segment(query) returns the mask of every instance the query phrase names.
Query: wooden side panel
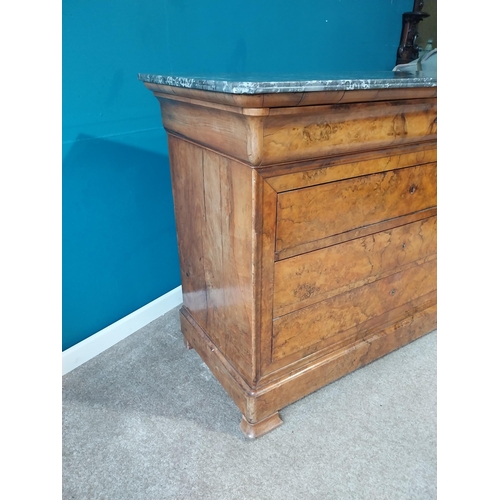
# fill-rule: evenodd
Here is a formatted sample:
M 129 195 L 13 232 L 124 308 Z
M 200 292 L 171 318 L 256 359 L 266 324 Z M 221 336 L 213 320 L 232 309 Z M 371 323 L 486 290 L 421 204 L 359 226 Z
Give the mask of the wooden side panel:
M 278 197 L 277 233 L 276 250 L 280 250 L 340 233 L 432 207 L 436 205 L 437 190 L 436 183 L 436 164 L 427 164 L 419 166 L 385 172 L 282 193 Z
M 174 205 L 181 273 L 184 306 L 189 310 L 191 314 L 202 327 L 206 329 L 207 321 L 207 298 L 205 280 L 203 235 L 205 220 L 202 150 L 174 137 L 169 137 L 168 141 Z
M 372 282 L 388 274 L 393 274 L 400 271 L 419 260 L 435 256 L 437 248 L 436 239 L 436 216 L 368 236 L 277 262 L 275 266 L 274 291 L 274 317 L 281 316 L 352 289 Z
M 436 289 L 436 260 L 434 259 L 406 270 L 307 307 L 278 318 L 274 320 L 273 335 L 273 360 L 278 360 L 287 356 L 304 350 L 329 338 L 334 342 L 339 342 L 358 333 L 368 325 L 372 327 L 387 321 L 387 312 L 397 309 L 431 293 Z
M 221 350 L 238 370 L 247 382 L 251 384 L 253 376 L 252 364 L 253 354 L 253 312 L 255 304 L 252 244 L 253 234 L 252 197 L 252 170 L 248 167 L 224 157 L 219 157 L 220 167 L 221 237 L 220 258 L 219 262 L 222 267 L 213 271 L 221 276 L 221 288 L 218 293 L 223 303 L 217 313 L 223 318 L 220 322 L 225 325 L 223 346 Z
M 204 181 L 204 199 L 206 214 L 206 226 L 204 231 L 205 265 L 205 276 L 207 283 L 207 333 L 222 352 L 248 381 L 251 380 L 252 350 L 252 311 L 254 307 L 252 273 L 252 195 L 251 170 L 215 153 L 204 150 L 203 155 Z
M 419 100 L 374 102 L 361 104 L 339 104 L 328 106 L 316 106 L 272 109 L 269 116 L 264 118 L 264 150 L 262 164 L 269 165 L 274 163 L 329 156 L 351 151 L 373 150 L 396 145 L 435 139 L 437 131 L 436 99 L 417 99 Z
M 159 97 L 163 125 L 168 132 L 172 132 L 202 145 L 243 161 L 255 165 L 260 163 L 262 151 L 262 135 L 261 116 L 249 116 L 221 109 L 198 105 L 193 103 Z
M 213 342 L 217 345 L 222 352 L 226 351 L 225 301 L 225 286 L 224 275 L 220 273 L 223 268 L 223 220 L 221 190 L 220 156 L 215 153 L 201 149 L 203 173 L 202 180 L 204 188 L 203 201 L 205 213 L 204 224 L 200 236 L 203 242 L 204 254 L 204 276 L 206 285 L 207 303 L 206 324 L 204 328 L 208 333 Z
M 252 378 L 252 312 L 255 306 L 252 261 L 252 224 L 252 169 L 214 153 L 177 138 L 170 136 L 169 143 L 182 275 L 183 297 L 185 307 L 222 353 L 248 382 Z

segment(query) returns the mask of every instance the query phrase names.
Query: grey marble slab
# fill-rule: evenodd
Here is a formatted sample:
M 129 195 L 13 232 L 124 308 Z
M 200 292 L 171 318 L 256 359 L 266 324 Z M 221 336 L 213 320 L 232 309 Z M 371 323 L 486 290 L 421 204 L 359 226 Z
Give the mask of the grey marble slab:
M 437 78 L 435 74 L 394 72 L 387 71 L 385 72 L 364 72 L 339 75 L 309 75 L 308 79 L 303 76 L 293 75 L 274 78 L 267 75 L 209 76 L 177 76 L 140 73 L 137 78 L 144 82 L 194 89 L 214 91 L 233 94 L 255 94 L 293 92 L 309 92 L 333 90 L 360 90 L 404 88 L 437 87 Z

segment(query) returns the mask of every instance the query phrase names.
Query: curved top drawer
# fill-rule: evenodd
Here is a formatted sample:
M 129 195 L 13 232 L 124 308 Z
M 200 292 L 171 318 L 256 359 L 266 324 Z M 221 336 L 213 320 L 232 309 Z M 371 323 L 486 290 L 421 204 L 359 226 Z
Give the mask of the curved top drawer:
M 301 108 L 280 108 L 270 110 L 270 115 L 264 118 L 262 165 L 336 155 L 356 151 L 374 150 L 399 145 L 437 139 L 437 112 L 436 99 L 416 99 L 414 100 L 388 101 L 365 103 L 341 104 L 326 106 L 308 106 Z

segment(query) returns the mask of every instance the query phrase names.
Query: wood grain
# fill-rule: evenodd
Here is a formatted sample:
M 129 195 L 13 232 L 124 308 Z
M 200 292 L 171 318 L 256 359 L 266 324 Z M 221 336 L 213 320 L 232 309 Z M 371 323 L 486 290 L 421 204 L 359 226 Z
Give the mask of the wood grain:
M 437 131 L 437 115 L 435 99 L 419 99 L 415 100 L 346 104 L 339 104 L 328 106 L 315 106 L 291 108 L 276 108 L 270 111 L 270 116 L 264 118 L 264 134 L 262 164 L 268 164 L 334 155 L 354 150 L 371 150 L 408 143 L 435 139 Z
M 204 171 L 206 226 L 204 244 L 206 259 L 205 275 L 207 279 L 207 304 L 208 308 L 207 329 L 208 336 L 218 338 L 218 346 L 248 382 L 252 379 L 252 310 L 255 306 L 253 294 L 253 277 L 251 243 L 252 239 L 252 196 L 251 169 L 213 153 L 204 152 Z
M 261 387 L 254 393 L 253 416 L 258 421 L 275 412 L 277 408 L 282 408 L 353 371 L 391 352 L 436 329 L 436 320 L 437 308 L 435 304 L 425 309 L 416 312 L 386 326 L 377 327 L 370 331 L 366 332 L 365 336 L 341 350 L 327 352 L 323 357 L 312 360 L 295 370 L 290 366 L 286 374 L 274 379 Z
M 344 163 L 332 161 L 329 165 L 318 168 L 306 169 L 307 165 L 301 165 L 302 168 L 298 171 L 287 174 L 274 176 L 266 179 L 276 192 L 282 192 L 326 183 L 376 173 L 408 167 L 437 161 L 437 151 L 435 148 L 431 149 L 420 149 L 398 154 L 387 155 L 387 153 L 364 160 L 350 162 L 345 160 Z
M 436 182 L 436 164 L 427 164 L 422 166 L 412 167 L 340 181 L 278 194 L 278 204 L 276 246 L 277 251 L 344 232 L 359 227 L 365 226 L 435 206 L 437 193 Z
M 248 116 L 239 112 L 238 108 L 200 106 L 195 101 L 159 98 L 162 114 L 163 126 L 167 131 L 188 139 L 200 145 L 208 147 L 231 157 L 256 166 L 261 163 L 263 150 L 262 117 L 256 116 Z
M 381 317 L 385 312 L 390 311 L 428 294 L 436 289 L 436 259 L 411 267 L 411 268 L 349 291 L 331 298 L 280 317 L 274 320 L 273 327 L 273 360 L 279 359 L 296 352 L 300 351 L 328 338 L 335 337 L 338 341 L 343 340 L 344 336 L 351 336 L 366 323 L 371 321 L 370 326 L 376 324 L 376 318 Z
M 163 125 L 168 132 L 175 134 L 254 166 L 336 155 L 354 150 L 361 151 L 436 139 L 437 124 L 436 99 L 423 99 L 384 101 L 379 102 L 272 108 L 245 108 L 165 94 L 155 92 L 162 111 Z
M 181 262 L 184 306 L 207 333 L 212 341 L 249 382 L 254 376 L 255 371 L 252 361 L 252 353 L 255 349 L 252 343 L 253 332 L 252 315 L 256 304 L 254 298 L 252 239 L 253 229 L 252 170 L 244 165 L 171 136 L 169 142 L 177 229 Z
M 384 231 L 390 230 L 393 228 L 431 217 L 436 216 L 437 212 L 437 208 L 433 207 L 395 218 L 372 224 L 320 239 L 304 243 L 275 252 L 275 260 L 278 261 L 299 255 L 304 254 L 362 237 L 372 235 Z
M 274 289 L 274 310 L 273 317 L 278 317 L 355 288 L 372 282 L 388 274 L 393 274 L 404 269 L 416 261 L 435 256 L 437 249 L 436 235 L 437 225 L 436 216 L 368 236 L 277 262 L 275 266 Z
M 181 141 L 174 137 L 168 138 L 174 206 L 177 230 L 177 238 L 181 271 L 181 279 L 184 305 L 203 328 L 207 326 L 207 300 L 204 267 L 204 257 L 203 240 L 199 237 L 203 232 L 205 220 L 202 149 L 187 146 Z
M 225 321 L 226 307 L 225 288 L 226 290 L 225 275 L 220 272 L 223 267 L 223 242 L 224 236 L 222 224 L 223 215 L 222 210 L 220 160 L 220 156 L 215 153 L 201 149 L 203 170 L 201 179 L 203 183 L 204 190 L 203 195 L 204 223 L 200 233 L 204 254 L 204 273 L 207 301 L 206 322 L 204 327 L 212 340 L 222 352 L 226 352 L 227 346 Z M 186 144 L 187 149 L 199 149 Z
M 437 149 L 437 142 L 435 139 L 421 142 L 399 145 L 371 151 L 357 151 L 354 149 L 327 157 L 305 159 L 268 165 L 255 166 L 255 168 L 268 182 L 276 177 L 292 174 L 298 174 L 325 168 L 337 168 L 342 172 L 342 165 L 351 164 L 384 158 L 396 156 L 410 154 L 426 154 L 426 151 Z M 361 170 L 358 175 L 364 175 L 376 172 L 368 171 L 364 172 Z M 427 161 L 418 161 L 415 164 L 420 164 L 435 161 L 430 159 Z M 413 166 L 414 164 L 397 166 L 393 168 L 402 168 L 406 166 Z M 341 178 L 346 178 L 350 177 L 348 169 L 344 173 L 348 176 Z M 335 178 L 331 180 L 341 180 Z
M 258 375 L 255 380 L 256 384 L 261 376 L 261 366 L 272 362 L 271 351 L 263 337 L 269 337 L 268 333 L 272 332 L 274 284 L 274 257 L 276 226 L 276 214 L 277 194 L 265 180 L 254 169 L 255 184 L 258 188 L 260 195 L 256 216 L 258 237 L 258 244 L 255 251 L 256 258 L 255 263 L 256 269 L 260 271 L 260 283 L 256 290 L 261 292 L 255 297 L 260 306 L 259 315 L 259 328 L 255 331 L 258 338 L 256 347 L 259 360 L 258 367 Z
M 259 386 L 264 386 L 272 381 L 281 379 L 288 374 L 293 373 L 313 364 L 319 359 L 332 353 L 345 350 L 358 341 L 363 339 L 370 335 L 404 319 L 413 316 L 421 311 L 434 307 L 437 301 L 437 292 L 435 290 L 414 299 L 408 303 L 399 306 L 393 309 L 384 311 L 382 315 L 370 319 L 358 328 L 349 329 L 334 336 L 327 336 L 310 345 L 278 359 L 274 359 L 263 367 Z M 272 351 L 272 341 L 270 345 Z

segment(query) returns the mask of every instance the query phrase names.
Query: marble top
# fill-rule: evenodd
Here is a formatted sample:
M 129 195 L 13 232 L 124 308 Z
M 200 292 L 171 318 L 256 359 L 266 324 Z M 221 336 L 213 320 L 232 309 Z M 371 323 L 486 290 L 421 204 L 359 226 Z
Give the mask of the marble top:
M 345 90 L 368 90 L 402 88 L 437 87 L 437 75 L 420 72 L 413 73 L 386 71 L 384 72 L 365 72 L 336 75 L 308 75 L 308 79 L 300 75 L 281 76 L 277 78 L 264 75 L 212 76 L 178 76 L 140 73 L 137 78 L 144 82 L 194 89 L 213 91 L 234 94 L 262 94 L 267 93 L 332 91 Z

